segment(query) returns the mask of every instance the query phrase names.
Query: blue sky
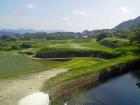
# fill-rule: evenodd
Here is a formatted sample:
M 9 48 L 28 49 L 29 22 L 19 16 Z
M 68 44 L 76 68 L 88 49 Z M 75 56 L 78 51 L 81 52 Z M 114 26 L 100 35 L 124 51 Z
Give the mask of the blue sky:
M 134 18 L 140 15 L 140 0 L 0 0 L 0 28 L 14 28 L 12 29 L 19 28 L 29 28 L 39 30 L 51 30 L 58 29 L 56 30 L 75 31 L 82 31 L 86 29 L 90 30 L 97 29 L 108 28 L 112 28 L 123 21 Z

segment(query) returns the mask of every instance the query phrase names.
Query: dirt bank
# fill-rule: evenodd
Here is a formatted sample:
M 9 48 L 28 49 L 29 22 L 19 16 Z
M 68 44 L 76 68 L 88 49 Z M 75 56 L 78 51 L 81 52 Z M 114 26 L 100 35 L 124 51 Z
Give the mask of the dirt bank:
M 61 73 L 63 73 L 67 71 L 66 69 L 55 70 L 55 69 L 53 70 L 49 70 L 38 73 L 31 74 L 25 77 L 18 78 L 14 79 L 6 80 L 1 80 L 0 83 L 0 105 L 17 105 L 19 100 L 23 97 L 25 97 L 25 96 L 33 93 L 36 92 L 40 91 L 40 89 L 42 85 L 46 80 L 51 78 Z

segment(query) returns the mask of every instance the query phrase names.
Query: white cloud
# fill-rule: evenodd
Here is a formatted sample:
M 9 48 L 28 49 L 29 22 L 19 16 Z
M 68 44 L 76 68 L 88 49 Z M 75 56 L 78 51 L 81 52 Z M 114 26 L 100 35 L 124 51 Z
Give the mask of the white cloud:
M 25 7 L 31 9 L 39 7 L 38 6 L 31 3 L 27 4 L 25 4 Z
M 64 17 L 63 19 L 67 26 L 70 27 L 72 24 L 69 19 L 70 18 Z
M 77 10 L 75 10 L 74 12 L 73 10 L 73 15 L 77 15 L 88 16 L 91 14 L 85 11 Z
M 123 13 L 126 14 L 129 12 L 127 8 L 122 6 L 118 9 Z

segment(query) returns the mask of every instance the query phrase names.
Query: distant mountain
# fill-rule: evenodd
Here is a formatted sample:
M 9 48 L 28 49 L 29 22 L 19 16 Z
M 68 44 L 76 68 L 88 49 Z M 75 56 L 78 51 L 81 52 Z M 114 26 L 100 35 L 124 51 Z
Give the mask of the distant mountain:
M 128 29 L 140 27 L 140 16 L 134 19 L 129 20 L 121 23 L 114 28 L 117 29 Z
M 41 30 L 38 32 L 43 32 L 50 33 L 63 32 L 67 32 L 63 30 Z
M 30 29 L 0 29 L 0 33 L 1 32 L 14 33 L 22 34 L 28 32 L 33 33 L 31 32 L 36 32 L 34 30 Z
M 5 35 L 13 36 L 17 33 L 11 32 L 10 32 L 0 31 L 0 36 Z
M 40 30 L 26 29 L 0 29 L 0 33 L 14 33 L 20 34 L 29 33 L 43 32 L 49 33 L 60 32 L 65 32 L 61 30 Z M 8 35 L 9 35 L 10 34 L 8 34 Z

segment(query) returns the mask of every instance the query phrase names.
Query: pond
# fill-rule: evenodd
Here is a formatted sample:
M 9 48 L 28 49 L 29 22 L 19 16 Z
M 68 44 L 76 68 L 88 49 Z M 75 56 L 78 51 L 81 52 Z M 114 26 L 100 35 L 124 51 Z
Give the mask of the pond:
M 137 85 L 138 82 L 140 82 L 140 70 L 137 71 L 131 72 L 130 72 L 120 76 L 116 77 L 115 77 L 100 84 L 99 85 L 90 87 L 90 85 L 87 89 L 87 87 L 80 89 L 76 89 L 70 92 L 65 94 L 54 101 L 53 100 L 52 105 L 64 105 L 65 98 L 67 101 L 67 105 L 140 105 L 140 86 Z

